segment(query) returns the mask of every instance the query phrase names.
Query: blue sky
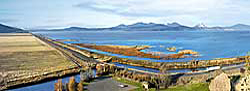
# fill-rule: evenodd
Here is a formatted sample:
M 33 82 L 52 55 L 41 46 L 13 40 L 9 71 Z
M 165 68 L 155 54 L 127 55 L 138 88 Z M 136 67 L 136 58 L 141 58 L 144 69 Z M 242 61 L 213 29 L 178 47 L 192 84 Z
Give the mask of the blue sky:
M 26 29 L 56 28 L 61 28 L 73 26 L 86 27 L 108 27 L 115 26 L 121 24 L 130 24 L 138 22 L 143 22 L 147 23 L 152 22 L 165 24 L 173 22 L 177 22 L 184 25 L 193 26 L 199 23 L 203 23 L 209 26 L 228 26 L 240 23 L 246 24 L 250 24 L 250 0 L 0 0 L 0 23 Z

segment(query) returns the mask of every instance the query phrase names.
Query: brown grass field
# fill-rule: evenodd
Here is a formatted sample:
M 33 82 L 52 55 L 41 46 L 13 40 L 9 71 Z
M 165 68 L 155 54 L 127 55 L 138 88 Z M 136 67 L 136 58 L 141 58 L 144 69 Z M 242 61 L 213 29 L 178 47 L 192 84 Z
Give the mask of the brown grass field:
M 33 76 L 42 75 L 49 73 L 52 73 L 56 71 L 59 71 L 72 68 L 77 67 L 75 64 L 68 60 L 55 49 L 30 34 L 0 34 L 0 74 L 3 80 L 0 83 L 1 86 L 2 84 L 2 88 L 7 86 L 5 85 L 14 85 L 19 83 L 15 83 L 15 80 L 28 78 Z M 0 89 L 1 91 L 1 87 L 0 85 Z

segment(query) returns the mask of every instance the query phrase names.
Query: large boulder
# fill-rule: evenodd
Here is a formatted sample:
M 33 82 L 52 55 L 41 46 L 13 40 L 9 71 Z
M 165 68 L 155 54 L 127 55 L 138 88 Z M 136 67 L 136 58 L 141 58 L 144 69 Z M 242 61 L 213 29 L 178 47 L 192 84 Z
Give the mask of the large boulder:
M 0 91 L 1 89 L 5 84 L 6 86 L 6 79 L 8 75 L 7 73 L 3 72 L 0 71 Z
M 165 48 L 170 52 L 174 52 L 178 49 L 174 46 L 172 47 Z
M 244 77 L 237 83 L 235 87 L 236 91 L 250 91 L 250 75 L 245 77 Z
M 215 77 L 216 78 L 212 80 L 209 86 L 210 91 L 230 91 L 231 89 L 231 85 L 230 80 L 227 74 L 223 73 L 221 73 L 221 74 Z
M 145 81 L 143 82 L 142 83 L 143 87 L 145 90 L 149 90 L 149 83 Z

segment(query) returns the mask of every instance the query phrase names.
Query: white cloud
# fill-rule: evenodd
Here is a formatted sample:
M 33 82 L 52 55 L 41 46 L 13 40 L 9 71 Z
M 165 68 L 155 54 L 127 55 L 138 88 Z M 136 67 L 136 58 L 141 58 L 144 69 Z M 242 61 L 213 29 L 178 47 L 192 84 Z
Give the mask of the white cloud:
M 105 12 L 117 14 L 124 16 L 158 16 L 162 17 L 163 16 L 167 16 L 183 14 L 191 14 L 205 12 L 214 9 L 218 6 L 222 6 L 224 3 L 222 2 L 226 0 L 221 0 L 219 3 L 218 0 L 172 0 L 130 0 L 126 1 L 122 0 L 89 0 L 87 1 L 86 1 L 77 5 L 75 5 L 84 9 L 88 8 L 89 9 L 95 10 L 99 12 Z

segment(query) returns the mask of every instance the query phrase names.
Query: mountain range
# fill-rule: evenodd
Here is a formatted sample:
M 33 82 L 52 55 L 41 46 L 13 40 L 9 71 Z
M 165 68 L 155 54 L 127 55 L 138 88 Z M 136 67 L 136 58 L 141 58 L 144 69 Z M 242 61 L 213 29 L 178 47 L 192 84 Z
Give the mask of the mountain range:
M 184 31 L 195 30 L 199 31 L 202 30 L 223 30 L 227 31 L 231 30 L 250 30 L 250 25 L 241 24 L 237 24 L 232 26 L 226 27 L 208 27 L 204 24 L 202 23 L 197 25 L 193 27 L 186 26 L 175 22 L 166 24 L 148 23 L 147 23 L 140 22 L 136 23 L 129 25 L 120 24 L 120 25 L 114 27 L 104 28 L 88 28 L 76 27 L 72 27 L 61 29 L 48 29 L 48 31 L 54 30 L 61 31 L 122 31 L 120 30 L 125 31 Z M 37 30 L 33 30 L 31 31 L 35 31 Z
M 226 27 L 208 27 L 204 24 L 202 23 L 197 25 L 193 27 L 186 26 L 175 22 L 166 24 L 148 23 L 139 22 L 134 24 L 128 25 L 121 24 L 117 26 L 108 28 L 88 28 L 76 27 L 72 27 L 61 29 L 48 29 L 26 30 L 29 31 L 186 31 L 195 30 L 199 31 L 206 30 L 206 31 L 211 30 L 223 30 L 227 31 L 238 30 L 250 30 L 250 25 L 241 24 L 237 24 L 232 26 Z M 19 33 L 20 32 L 27 32 L 24 30 L 13 27 L 8 26 L 1 24 L 0 25 L 0 33 L 15 32 Z

